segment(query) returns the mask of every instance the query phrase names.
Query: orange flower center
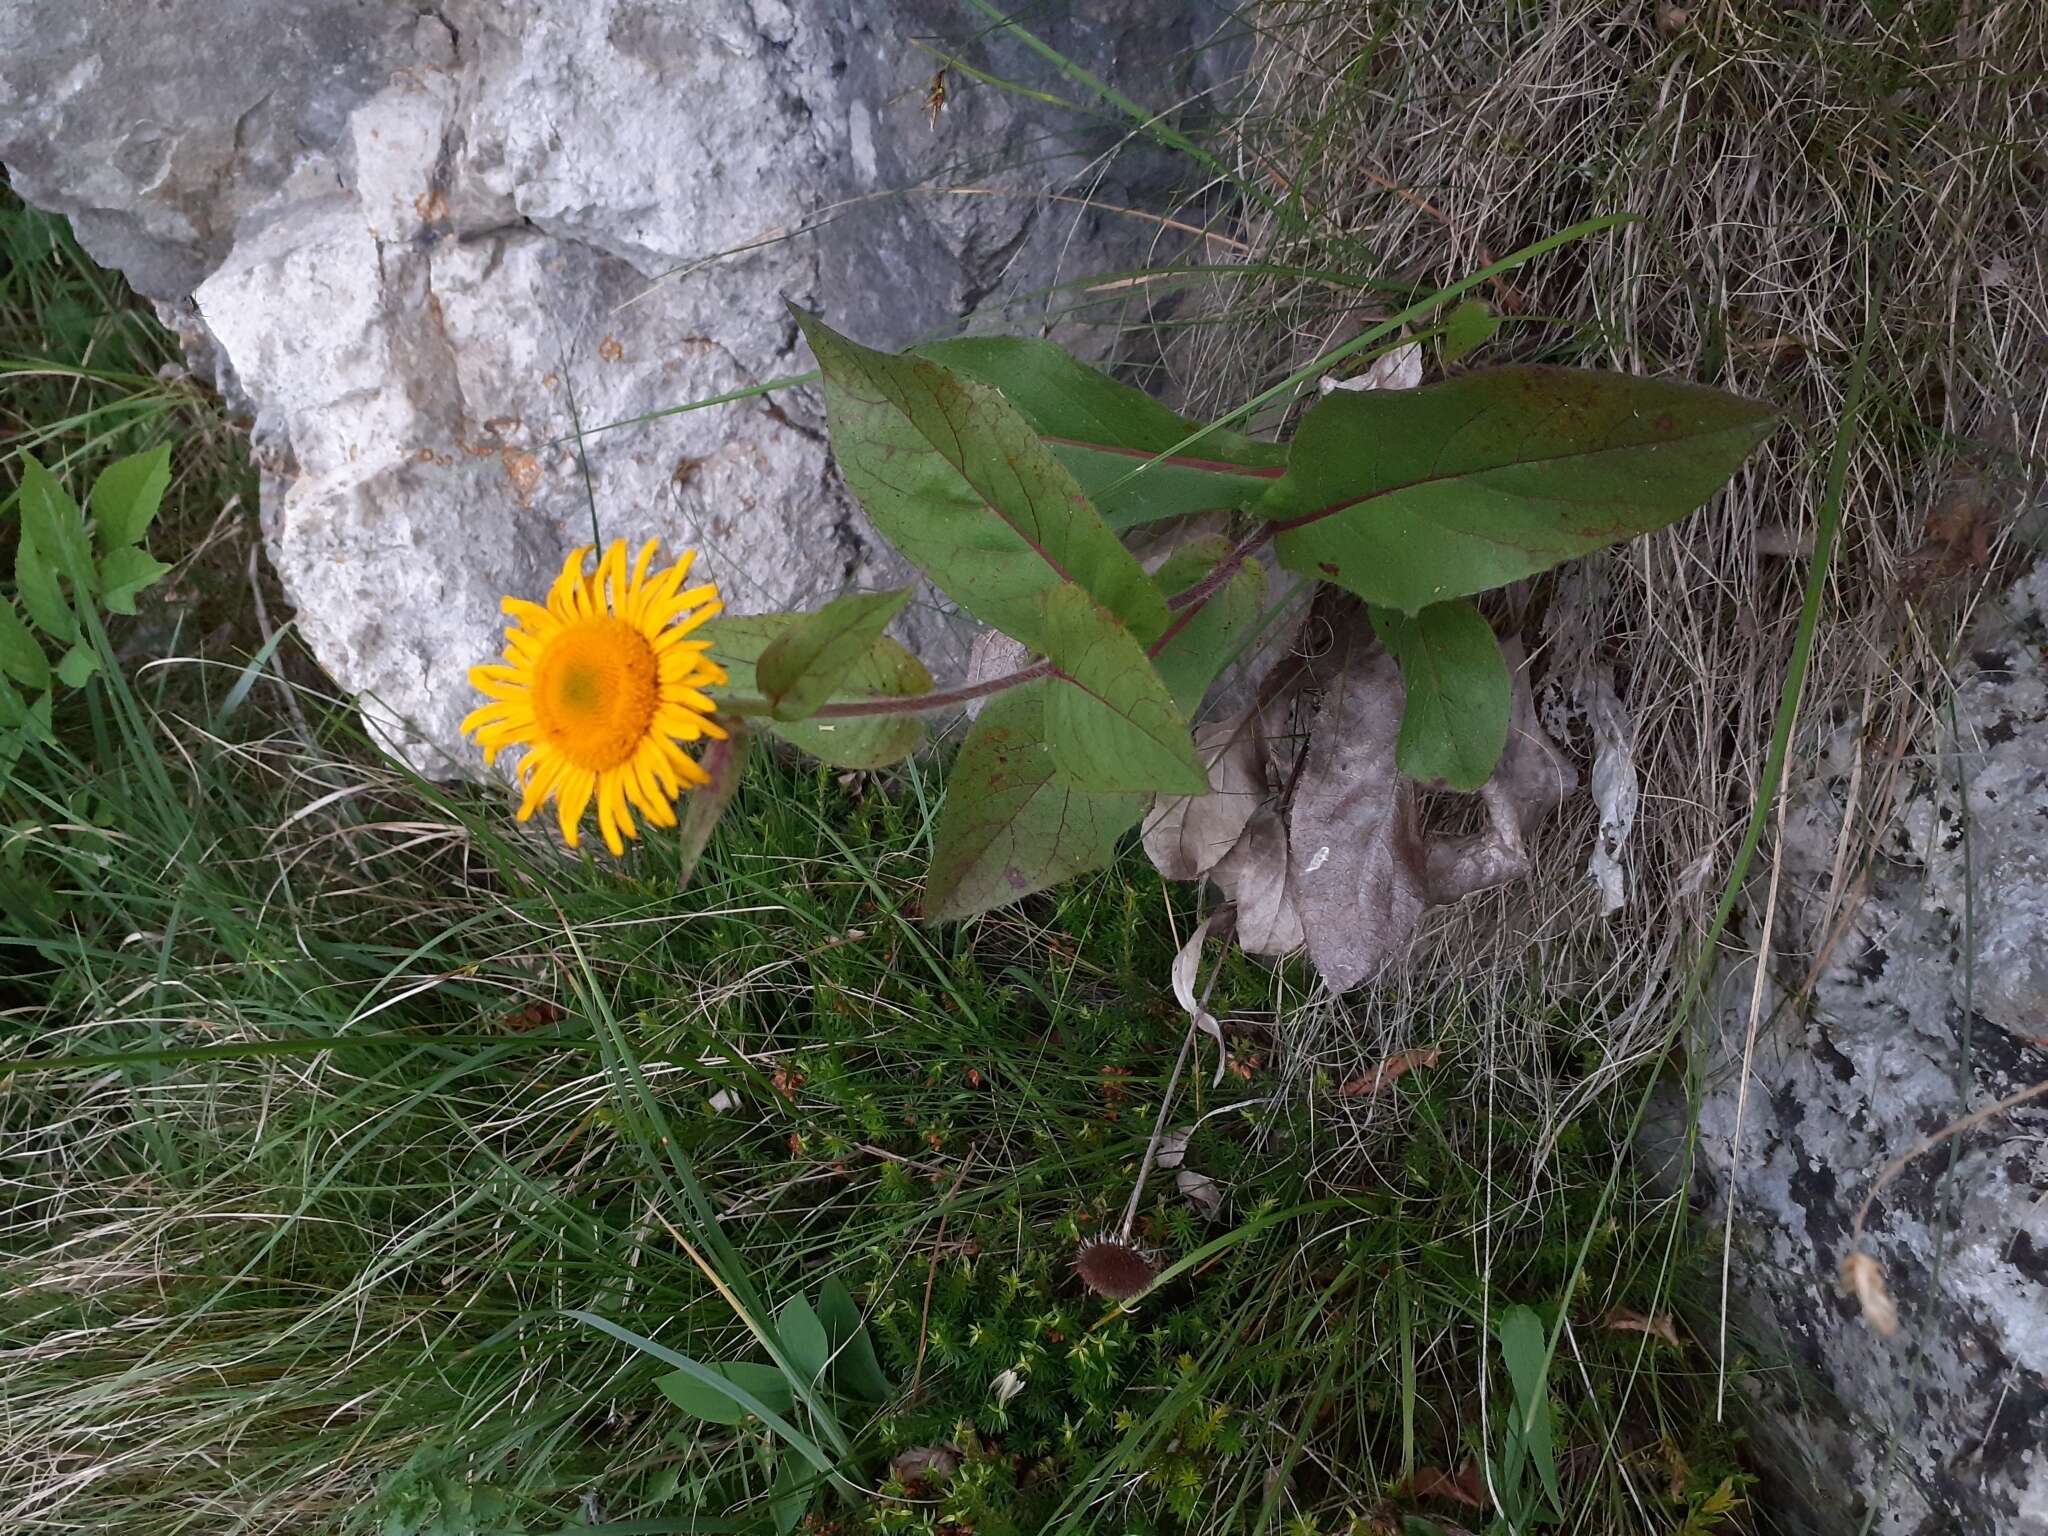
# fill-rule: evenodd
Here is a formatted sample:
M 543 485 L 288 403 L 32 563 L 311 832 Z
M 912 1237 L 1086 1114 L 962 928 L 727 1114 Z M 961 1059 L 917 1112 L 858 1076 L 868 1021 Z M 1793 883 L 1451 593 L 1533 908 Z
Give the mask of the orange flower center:
M 636 628 L 621 619 L 606 617 L 571 625 L 550 640 L 537 662 L 531 694 L 534 715 L 543 735 L 577 766 L 597 773 L 618 767 L 629 760 L 650 732 L 658 702 L 658 662 L 650 643 Z

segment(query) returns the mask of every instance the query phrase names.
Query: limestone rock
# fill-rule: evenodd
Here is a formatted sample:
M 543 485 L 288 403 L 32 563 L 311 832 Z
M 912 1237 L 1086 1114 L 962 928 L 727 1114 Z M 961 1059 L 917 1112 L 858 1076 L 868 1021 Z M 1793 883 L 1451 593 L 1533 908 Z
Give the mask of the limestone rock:
M 70 214 L 86 247 L 176 314 L 228 389 L 254 407 L 266 542 L 311 648 L 391 747 L 434 774 L 478 771 L 454 727 L 472 702 L 465 669 L 495 651 L 500 593 L 538 593 L 568 547 L 592 533 L 695 545 L 736 611 L 792 607 L 907 576 L 830 472 L 816 395 L 791 389 L 584 437 L 576 432 L 805 373 L 811 365 L 785 307 L 796 301 L 868 342 L 893 346 L 1064 278 L 1144 261 L 1156 227 L 1046 197 L 1082 174 L 1091 203 L 1143 207 L 1179 170 L 1100 125 L 958 77 L 935 124 L 925 102 L 935 62 L 913 39 L 934 39 L 997 74 L 1028 80 L 1046 67 L 937 0 L 407 0 L 82 0 L 63 6 L 0 0 L 0 156 L 25 199 Z M 1106 0 L 1045 24 L 1050 42 L 1155 101 L 1183 101 L 1216 83 L 1220 55 L 1195 46 L 1218 17 L 1179 0 Z M 930 600 L 906 616 L 907 637 L 943 676 L 965 663 L 961 630 Z M 1041 298 L 1009 321 L 1028 329 L 1060 307 Z
M 1697 1193 L 1736 1204 L 1736 1301 L 1764 1337 L 1765 1363 L 1791 1367 L 1755 1378 L 1766 1432 L 1754 1444 L 1784 1472 L 1782 1498 L 1806 1490 L 1812 1531 L 2040 1536 L 2048 1523 L 2048 1098 L 2007 1111 L 1916 1156 L 1874 1200 L 1858 1249 L 1879 1261 L 1900 1320 L 1895 1338 L 1873 1332 L 1836 1281 L 1859 1208 L 1885 1169 L 1957 1120 L 2048 1078 L 2048 1019 L 2041 980 L 2048 962 L 2048 891 L 2042 850 L 2048 826 L 2048 563 L 1999 600 L 1971 635 L 1956 683 L 1956 735 L 1919 766 L 1892 837 L 1860 892 L 1854 863 L 1833 880 L 1852 752 L 1845 742 L 1789 805 L 1774 961 L 1764 1000 L 1738 1152 L 1733 1149 L 1753 968 L 1724 977 L 1701 1114 Z

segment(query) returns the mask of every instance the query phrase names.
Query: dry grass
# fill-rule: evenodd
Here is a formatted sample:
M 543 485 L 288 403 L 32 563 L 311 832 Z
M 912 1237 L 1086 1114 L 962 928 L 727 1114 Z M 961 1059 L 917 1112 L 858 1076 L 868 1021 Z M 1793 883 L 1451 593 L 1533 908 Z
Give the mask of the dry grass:
M 1848 472 L 1841 530 L 1802 717 L 1809 731 L 1850 719 L 1883 736 L 1929 721 L 1941 657 L 1983 572 L 1982 518 L 2010 518 L 2048 451 L 2048 149 L 2048 6 L 1904 4 L 1886 21 L 1862 3 L 1659 6 L 1279 2 L 1264 7 L 1248 105 L 1233 139 L 1237 172 L 1284 201 L 1280 214 L 1252 219 L 1256 261 L 1403 278 L 1424 294 L 1544 236 L 1601 214 L 1639 216 L 1518 271 L 1486 295 L 1509 320 L 1479 361 L 1560 360 L 1698 380 L 1780 403 L 1789 421 L 1717 502 L 1674 529 L 1504 595 L 1548 678 L 1548 717 L 1590 756 L 1584 700 L 1595 678 L 1610 677 L 1631 722 L 1642 805 L 1626 847 L 1629 901 L 1608 923 L 1583 875 L 1596 821 L 1586 802 L 1548 835 L 1539 882 L 1442 915 L 1401 995 L 1324 1007 L 1309 1034 L 1337 1069 L 1405 1043 L 1426 1020 L 1477 1012 L 1492 1019 L 1492 1064 L 1546 1081 L 1545 1043 L 1518 1018 L 1580 1018 L 1614 1072 L 1663 1044 L 1674 971 L 1689 959 L 1756 796 L 1853 353 L 1872 327 L 1872 397 Z M 1245 277 L 1221 295 L 1224 313 L 1275 317 L 1253 346 L 1240 325 L 1185 327 L 1170 359 L 1191 399 L 1220 410 L 1403 305 L 1314 281 Z

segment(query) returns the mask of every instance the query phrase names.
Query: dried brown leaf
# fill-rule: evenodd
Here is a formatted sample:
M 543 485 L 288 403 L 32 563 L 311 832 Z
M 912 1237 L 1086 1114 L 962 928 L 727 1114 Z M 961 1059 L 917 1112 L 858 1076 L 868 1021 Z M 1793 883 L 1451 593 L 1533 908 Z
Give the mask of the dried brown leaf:
M 1295 900 L 1285 824 L 1278 810 L 1263 807 L 1250 821 L 1227 858 L 1211 872 L 1216 885 L 1237 905 L 1237 937 L 1240 948 L 1250 955 L 1283 955 L 1301 947 L 1305 938 L 1301 917 Z
M 1613 1331 L 1639 1332 L 1662 1339 L 1676 1349 L 1683 1347 L 1673 1316 L 1669 1314 L 1646 1315 L 1628 1308 L 1617 1306 L 1608 1311 L 1602 1319 L 1603 1326 Z
M 1208 770 L 1210 793 L 1201 796 L 1157 798 L 1141 834 L 1144 847 L 1159 873 L 1167 879 L 1193 880 L 1209 872 L 1229 854 L 1269 791 L 1258 736 L 1248 715 L 1204 725 L 1195 732 L 1196 753 Z
M 1380 970 L 1411 939 L 1425 906 L 1425 871 L 1413 790 L 1395 770 L 1395 749 L 1404 702 L 1397 665 L 1355 624 L 1351 633 L 1315 664 L 1315 678 L 1324 694 L 1294 798 L 1287 832 L 1294 893 L 1310 957 L 1332 991 L 1345 991 Z
M 726 740 L 710 742 L 699 762 L 709 777 L 709 783 L 692 791 L 684 800 L 677 837 L 679 856 L 677 890 L 686 888 L 717 824 L 742 780 L 751 737 L 744 726 L 736 719 L 729 724 Z
M 1440 1056 L 1440 1047 L 1413 1047 L 1389 1057 L 1372 1068 L 1346 1081 L 1339 1090 L 1343 1097 L 1356 1097 L 1376 1094 L 1389 1086 L 1411 1070 L 1436 1067 Z
M 1484 1508 L 1487 1503 L 1482 1475 L 1475 1462 L 1466 1461 L 1455 1477 L 1435 1467 L 1417 1468 L 1408 1490 L 1413 1497 L 1441 1499 L 1474 1508 Z
M 1502 646 L 1514 676 L 1508 741 L 1493 775 L 1479 792 L 1488 814 L 1488 830 L 1468 837 L 1435 841 L 1427 850 L 1428 893 L 1431 904 L 1447 904 L 1527 875 L 1532 867 L 1526 838 L 1577 786 L 1577 772 L 1551 741 L 1538 719 L 1520 646 L 1511 640 Z
M 1212 1220 L 1221 1213 L 1225 1201 L 1221 1190 L 1209 1176 L 1184 1166 L 1187 1143 L 1196 1127 L 1192 1123 L 1174 1129 L 1161 1137 L 1155 1155 L 1155 1166 L 1164 1171 L 1174 1171 L 1177 1190 L 1201 1216 Z
M 935 1486 L 946 1483 L 958 1469 L 962 1458 L 959 1452 L 950 1445 L 913 1447 L 898 1454 L 890 1464 L 891 1473 L 899 1483 L 907 1487 L 919 1484 Z

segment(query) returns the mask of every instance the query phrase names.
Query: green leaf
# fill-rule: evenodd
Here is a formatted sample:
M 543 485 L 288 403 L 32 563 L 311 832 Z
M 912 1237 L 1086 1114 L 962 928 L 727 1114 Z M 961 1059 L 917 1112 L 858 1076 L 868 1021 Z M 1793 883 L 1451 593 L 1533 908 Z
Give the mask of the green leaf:
M 802 1296 L 792 1296 L 777 1314 L 777 1334 L 791 1364 L 804 1375 L 807 1382 L 815 1385 L 822 1377 L 831 1353 L 831 1345 L 823 1323 L 807 1301 Z
M 923 736 L 923 720 L 915 714 L 844 719 L 809 719 L 796 723 L 763 718 L 761 725 L 826 763 L 843 768 L 873 769 L 899 762 L 915 750 Z M 791 613 L 747 616 L 722 616 L 705 625 L 700 635 L 711 643 L 711 657 L 728 671 L 729 681 L 716 692 L 734 698 L 760 698 L 755 665 L 771 643 L 805 616 Z M 834 701 L 900 697 L 929 693 L 933 681 L 922 663 L 894 640 L 884 636 L 875 642 L 842 682 Z
M 1261 503 L 1261 513 L 1286 525 L 1277 538 L 1282 562 L 1295 571 L 1333 581 L 1372 602 L 1409 611 L 1520 579 L 1582 554 L 1673 522 L 1716 493 L 1769 430 L 1775 414 L 1768 405 L 1696 386 L 1612 373 L 1520 366 L 1479 372 L 1413 391 L 1334 392 L 1310 410 L 1293 444 L 1289 471 Z
M 1078 583 L 1146 642 L 1157 637 L 1168 622 L 1163 602 L 1137 561 L 1103 522 L 1074 478 L 997 389 L 927 359 L 878 353 L 840 336 L 800 311 L 797 316 L 823 371 L 834 455 L 844 476 L 883 535 L 970 613 L 1039 652 L 1052 655 L 1040 596 L 1050 588 Z
M 937 823 L 922 905 L 924 917 L 938 922 L 970 917 L 1103 867 L 1113 861 L 1120 837 L 1138 825 L 1153 798 L 1146 794 L 1088 793 L 1057 777 L 1043 719 L 1051 678 L 1019 685 L 986 701 L 954 764 Z M 1254 564 L 1241 571 L 1200 616 L 1165 642 L 1155 664 L 1184 706 L 1193 710 L 1241 634 L 1255 621 L 1265 579 Z M 1178 568 L 1179 553 L 1160 571 L 1161 587 L 1178 590 L 1188 569 L 1207 558 L 1198 580 L 1217 554 L 1213 545 L 1196 551 Z M 1231 644 L 1214 643 L 1216 632 L 1201 626 L 1212 610 L 1235 617 L 1226 632 Z
M 100 661 L 97 652 L 83 642 L 72 646 L 60 660 L 55 670 L 58 678 L 69 687 L 76 689 L 84 686 L 99 669 Z
M 1399 771 L 1422 782 L 1467 791 L 1479 789 L 1491 777 L 1507 740 L 1512 678 L 1492 629 L 1471 605 L 1463 601 L 1430 605 L 1411 617 L 1393 609 L 1374 607 L 1369 611 L 1375 631 L 1400 668 L 1406 697 L 1396 748 Z
M 835 1383 L 854 1396 L 876 1403 L 887 1398 L 890 1387 L 871 1338 L 853 1300 L 843 1284 L 835 1277 L 826 1280 L 820 1290 L 816 1311 L 825 1328 L 833 1354 L 832 1373 Z
M 1543 1324 L 1531 1307 L 1517 1305 L 1503 1313 L 1496 1324 L 1496 1332 L 1515 1392 L 1514 1427 L 1551 1500 L 1560 1510 L 1563 1506 L 1551 1438 L 1549 1397 L 1547 1387 L 1548 1352 Z
M 1482 300 L 1468 299 L 1456 306 L 1446 318 L 1444 332 L 1440 344 L 1440 359 L 1446 365 L 1455 363 L 1490 340 L 1498 330 L 1501 318 Z
M 916 349 L 922 355 L 1000 389 L 1080 483 L 1112 528 L 1124 528 L 1205 509 L 1250 507 L 1287 459 L 1285 446 L 1259 442 L 1227 429 L 1209 433 L 1184 457 L 1146 464 L 1196 433 L 1202 425 L 1177 414 L 1143 392 L 1083 364 L 1049 341 L 1012 337 L 977 337 L 944 341 Z
M 55 640 L 68 643 L 76 638 L 78 631 L 77 619 L 64 594 L 56 572 L 37 544 L 24 529 L 18 539 L 15 564 L 16 588 L 22 608 L 38 628 Z
M 1266 569 L 1255 560 L 1246 560 L 1223 587 L 1207 599 L 1153 661 L 1177 703 L 1190 720 L 1196 715 L 1209 686 L 1252 636 L 1264 604 L 1267 582 Z M 1154 579 L 1168 597 L 1188 590 L 1207 577 L 1233 546 L 1223 535 L 1208 535 L 1192 540 L 1175 551 L 1161 566 Z
M 135 597 L 140 590 L 152 585 L 170 570 L 170 566 L 156 559 L 140 546 L 131 544 L 114 548 L 104 555 L 99 562 L 99 584 L 102 605 L 110 612 L 132 616 L 136 612 Z
M 795 1457 L 785 1453 L 780 1459 L 769 1494 L 772 1521 L 778 1536 L 788 1536 L 798 1528 L 810 1506 L 812 1493 L 818 1479 Z
M 125 457 L 106 467 L 95 480 L 89 495 L 98 543 L 103 552 L 142 542 L 152 523 L 170 479 L 170 447 L 166 444 L 143 453 Z
M 1058 659 L 1044 721 L 1057 775 L 1074 787 L 1095 792 L 1150 791 L 1194 796 L 1208 792 L 1207 776 L 1192 744 L 1187 719 L 1137 639 L 1104 608 L 1077 587 L 1061 584 L 1043 593 L 1048 653 Z
M 679 1372 L 732 1397 L 742 1409 L 757 1416 L 787 1446 L 794 1449 L 823 1474 L 832 1475 L 835 1462 L 808 1436 L 736 1380 L 718 1374 L 724 1367 L 714 1369 L 588 1310 L 568 1308 L 561 1314 L 602 1332 L 674 1368 Z
M 59 574 L 90 582 L 90 552 L 80 509 L 54 477 L 30 455 L 23 453 L 20 492 L 21 538 L 22 546 L 35 545 Z
M 922 904 L 923 916 L 934 921 L 963 918 L 1019 899 L 1110 863 L 1120 836 L 1136 825 L 1152 797 L 1144 794 L 1101 795 L 1084 792 L 1055 777 L 1052 753 L 1045 737 L 1045 710 L 1052 679 L 1039 679 L 988 699 L 955 760 L 934 835 L 934 850 Z
M 0 671 L 32 689 L 47 687 L 51 668 L 41 646 L 20 616 L 11 600 L 0 596 Z
M 671 1403 L 696 1417 L 718 1425 L 737 1426 L 754 1412 L 719 1384 L 733 1385 L 779 1416 L 793 1412 L 794 1394 L 787 1380 L 775 1367 L 746 1362 L 727 1362 L 704 1367 L 709 1375 L 720 1379 L 718 1384 L 680 1370 L 659 1376 L 654 1384 Z
M 912 588 L 880 593 L 849 593 L 833 600 L 820 610 L 802 615 L 771 642 L 756 662 L 756 682 L 777 720 L 792 721 L 806 718 L 835 694 L 911 598 Z
M 29 702 L 26 717 L 20 728 L 26 738 L 46 746 L 56 746 L 52 722 L 53 718 L 53 693 L 45 690 Z

